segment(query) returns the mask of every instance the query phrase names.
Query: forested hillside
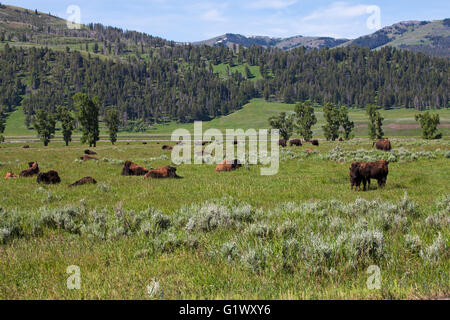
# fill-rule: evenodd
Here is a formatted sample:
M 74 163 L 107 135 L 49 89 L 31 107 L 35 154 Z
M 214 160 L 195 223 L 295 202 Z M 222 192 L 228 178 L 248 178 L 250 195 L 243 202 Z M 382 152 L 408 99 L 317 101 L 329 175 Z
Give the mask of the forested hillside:
M 296 101 L 310 99 L 318 103 L 331 102 L 341 105 L 360 107 L 374 103 L 386 108 L 397 106 L 420 109 L 449 107 L 449 60 L 387 47 L 377 50 L 352 46 L 334 49 L 308 50 L 303 47 L 287 51 L 275 48 L 207 46 L 182 45 L 139 33 L 98 25 L 83 26 L 81 30 L 69 30 L 62 19 L 34 11 L 4 7 L 1 12 L 0 73 L 0 104 L 8 113 L 22 104 L 29 125 L 38 108 L 54 112 L 59 105 L 67 105 L 72 108 L 74 94 L 81 91 L 100 98 L 102 116 L 110 108 L 118 108 L 124 125 L 130 120 L 142 120 L 150 123 L 170 121 L 187 122 L 210 119 L 236 111 L 253 98 L 260 97 L 290 103 Z M 260 69 L 257 77 L 251 72 Z

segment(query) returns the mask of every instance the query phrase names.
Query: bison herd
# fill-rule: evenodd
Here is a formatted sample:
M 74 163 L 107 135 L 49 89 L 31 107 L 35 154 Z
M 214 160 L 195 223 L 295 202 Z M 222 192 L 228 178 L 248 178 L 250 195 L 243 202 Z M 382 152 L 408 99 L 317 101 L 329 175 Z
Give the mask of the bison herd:
M 389 162 L 384 160 L 372 162 L 353 162 L 350 167 L 350 177 L 351 189 L 356 191 L 360 190 L 362 182 L 364 191 L 370 188 L 371 179 L 376 179 L 380 188 L 386 185 L 387 178 L 389 171 L 388 167 Z M 165 178 L 182 178 L 176 174 L 176 167 L 166 166 L 157 169 L 148 169 L 135 163 L 130 161 L 125 161 L 122 171 L 122 176 L 143 176 L 146 178 L 158 179 Z M 20 172 L 19 177 L 10 171 L 5 175 L 4 179 L 14 179 L 20 177 L 30 177 L 37 176 L 36 183 L 51 184 L 59 184 L 61 180 L 57 172 L 53 170 L 46 172 L 40 172 L 38 162 L 30 162 L 28 168 Z M 216 166 L 216 172 L 228 172 L 236 170 L 242 167 L 241 161 L 235 159 L 233 160 L 225 160 Z M 384 139 L 373 143 L 378 150 L 391 151 L 391 144 L 388 139 Z M 97 182 L 93 177 L 85 177 L 68 186 L 72 187 L 90 184 L 96 184 Z M 85 161 L 98 159 L 92 156 L 97 154 L 95 151 L 85 150 L 81 160 Z M 293 139 L 289 141 L 290 146 L 302 146 L 302 141 L 299 139 Z M 287 147 L 287 141 L 284 139 L 279 139 L 279 145 L 283 147 Z M 308 140 L 307 142 L 318 147 L 319 143 L 318 140 Z M 172 150 L 173 146 L 163 145 L 162 150 Z M 309 148 L 308 151 L 313 151 Z

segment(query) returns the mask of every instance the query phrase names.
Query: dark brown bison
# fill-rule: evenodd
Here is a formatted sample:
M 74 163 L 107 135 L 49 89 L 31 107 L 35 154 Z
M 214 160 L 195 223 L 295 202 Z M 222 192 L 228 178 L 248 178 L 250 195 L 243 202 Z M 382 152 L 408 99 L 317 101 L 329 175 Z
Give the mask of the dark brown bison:
M 25 170 L 24 170 L 20 173 L 20 177 L 31 177 L 35 175 L 39 174 L 39 167 L 37 162 L 30 162 L 29 164 L 29 168 Z
M 284 147 L 288 146 L 287 145 L 287 143 L 285 139 L 279 139 L 279 146 Z
M 344 140 L 341 136 L 338 140 L 339 142 L 343 142 Z
M 69 187 L 73 187 L 78 186 L 89 184 L 97 184 L 97 182 L 94 178 L 90 177 L 85 177 L 81 179 L 70 185 L 69 186 Z
M 372 148 L 375 144 L 376 148 L 376 149 L 384 151 L 390 151 L 391 149 L 391 144 L 389 140 L 390 139 L 381 139 L 383 140 L 379 140 L 375 142 L 374 141 Z
M 31 147 L 28 145 L 24 145 L 23 147 L 24 149 L 28 149 Z
M 93 151 L 89 150 L 86 150 L 83 152 L 87 155 L 97 155 L 97 153 Z
M 18 178 L 18 176 L 11 172 L 7 172 L 4 178 L 5 179 L 13 179 Z
M 242 165 L 238 159 L 234 159 L 236 160 L 225 160 L 221 163 L 216 166 L 216 171 L 219 172 L 225 172 L 237 170 L 238 168 L 242 167 Z
M 173 147 L 168 145 L 167 145 L 163 145 L 162 148 L 162 150 L 170 150 L 168 151 L 173 150 Z
M 355 191 L 360 190 L 360 186 L 363 179 L 363 177 L 360 171 L 361 164 L 358 162 L 354 162 L 351 164 L 350 171 L 350 176 L 351 190 L 355 189 Z
M 97 161 L 100 159 L 86 155 L 85 155 L 81 157 L 80 156 L 80 160 L 84 161 L 85 162 L 91 160 L 97 160 Z
M 311 145 L 318 146 L 319 146 L 319 141 L 316 139 L 309 141 L 313 144 Z
M 144 142 L 141 144 L 146 145 L 147 145 L 147 142 Z
M 126 161 L 123 168 L 122 173 L 123 176 L 143 176 L 149 172 L 149 170 L 130 161 Z
M 160 169 L 150 170 L 146 175 L 145 173 L 145 178 L 151 178 L 155 179 L 166 178 L 181 178 L 176 173 L 177 168 L 169 166 L 164 166 L 166 167 L 158 168 Z
M 302 143 L 300 139 L 291 139 L 290 142 L 290 146 L 302 146 Z
M 366 184 L 367 182 L 370 190 L 370 179 L 376 179 L 379 187 L 385 187 L 387 178 L 389 172 L 388 167 L 389 162 L 384 160 L 380 161 L 363 163 L 360 164 L 360 172 L 362 177 L 362 181 L 364 185 L 364 190 L 366 190 Z
M 51 170 L 47 172 L 46 173 L 42 172 L 38 174 L 37 179 L 37 183 L 52 184 L 59 184 L 61 181 L 60 176 L 59 178 L 58 172 L 54 171 L 55 170 Z

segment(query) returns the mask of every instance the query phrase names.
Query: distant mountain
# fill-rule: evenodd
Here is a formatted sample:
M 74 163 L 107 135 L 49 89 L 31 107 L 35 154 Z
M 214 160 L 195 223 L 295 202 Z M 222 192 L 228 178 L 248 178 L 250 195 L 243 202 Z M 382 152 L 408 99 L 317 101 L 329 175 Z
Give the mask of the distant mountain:
M 326 47 L 332 48 L 349 41 L 348 39 L 336 39 L 328 37 L 309 37 L 297 36 L 286 38 L 274 38 L 263 36 L 254 36 L 248 37 L 238 34 L 233 34 L 229 33 L 204 41 L 194 42 L 193 45 L 206 45 L 210 46 L 219 45 L 223 45 L 231 48 L 234 45 L 248 47 L 254 45 L 266 47 L 276 47 L 285 50 L 287 50 L 303 46 L 309 49 L 320 49 Z
M 450 57 L 450 18 L 445 20 L 427 21 L 410 21 L 402 22 L 383 28 L 372 34 L 351 40 L 345 39 L 336 39 L 328 37 L 311 37 L 297 36 L 286 38 L 275 38 L 260 36 L 254 36 L 248 37 L 237 34 L 227 34 L 203 41 L 195 42 L 192 45 L 223 45 L 229 47 L 235 45 L 247 47 L 254 45 L 266 47 L 276 47 L 284 50 L 288 50 L 303 46 L 309 49 L 333 48 L 353 45 L 375 49 L 385 46 L 392 46 L 397 48 L 410 50 L 416 52 L 421 52 L 435 56 L 444 57 Z

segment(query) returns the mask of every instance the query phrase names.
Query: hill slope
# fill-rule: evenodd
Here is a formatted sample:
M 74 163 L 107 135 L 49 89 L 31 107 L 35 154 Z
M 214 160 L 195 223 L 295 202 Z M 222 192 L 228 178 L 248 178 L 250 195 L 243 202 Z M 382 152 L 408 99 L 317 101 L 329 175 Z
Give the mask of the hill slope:
M 265 47 L 274 47 L 285 50 L 288 50 L 303 46 L 308 49 L 320 49 L 326 47 L 331 48 L 348 46 L 353 45 L 375 49 L 385 46 L 392 46 L 401 49 L 405 49 L 417 52 L 421 52 L 435 56 L 444 57 L 450 57 L 450 19 L 445 20 L 427 21 L 410 21 L 402 22 L 383 28 L 372 34 L 351 40 L 345 39 L 336 39 L 328 37 L 309 37 L 297 36 L 286 38 L 274 38 L 259 36 L 248 37 L 237 34 L 227 34 L 203 41 L 192 43 L 195 45 L 224 45 L 231 48 L 234 45 L 248 47 L 253 45 L 257 45 Z

